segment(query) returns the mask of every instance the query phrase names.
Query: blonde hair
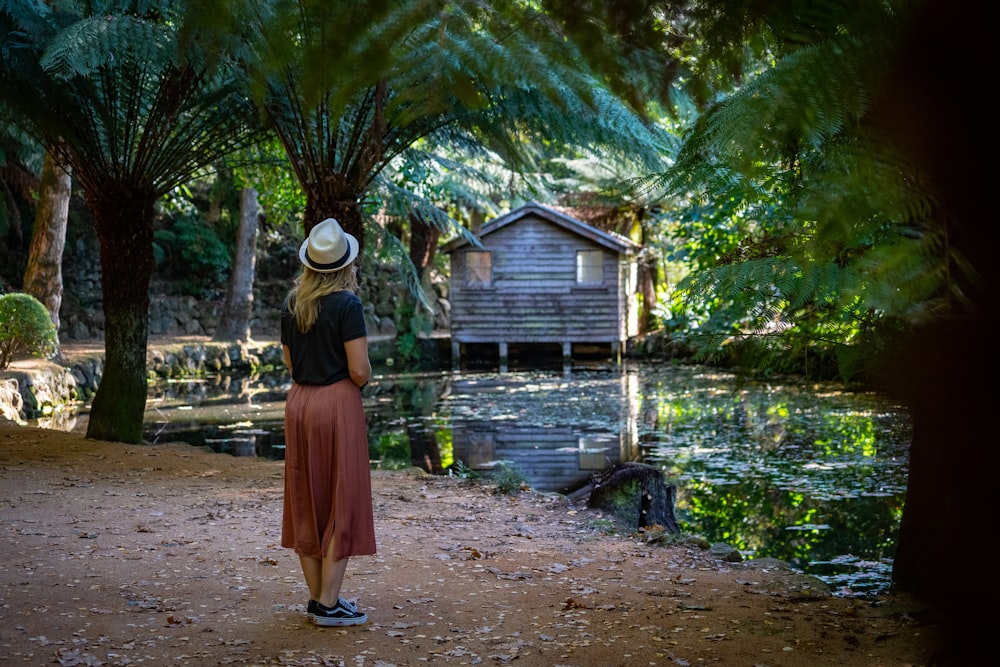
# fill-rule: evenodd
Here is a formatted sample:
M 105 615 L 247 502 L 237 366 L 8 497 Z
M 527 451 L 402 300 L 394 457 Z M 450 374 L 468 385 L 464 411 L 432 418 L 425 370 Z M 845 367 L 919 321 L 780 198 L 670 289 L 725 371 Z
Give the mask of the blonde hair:
M 316 322 L 322 297 L 333 292 L 342 291 L 357 292 L 358 282 L 354 261 L 338 271 L 321 273 L 313 270 L 307 266 L 303 266 L 302 272 L 296 279 L 292 288 L 289 292 L 289 306 L 291 313 L 295 316 L 298 330 L 303 333 L 308 332 Z

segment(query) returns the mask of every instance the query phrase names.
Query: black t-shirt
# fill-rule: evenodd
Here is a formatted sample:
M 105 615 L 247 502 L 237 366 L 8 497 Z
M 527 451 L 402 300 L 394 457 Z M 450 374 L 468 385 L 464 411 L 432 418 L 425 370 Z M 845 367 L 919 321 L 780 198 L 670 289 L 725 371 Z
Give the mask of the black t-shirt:
M 328 385 L 350 377 L 344 343 L 367 335 L 362 305 L 358 297 L 350 291 L 337 291 L 321 297 L 317 319 L 310 331 L 303 334 L 298 330 L 295 318 L 290 310 L 287 297 L 281 308 L 281 342 L 289 347 L 292 366 L 292 378 L 296 383 L 312 385 Z

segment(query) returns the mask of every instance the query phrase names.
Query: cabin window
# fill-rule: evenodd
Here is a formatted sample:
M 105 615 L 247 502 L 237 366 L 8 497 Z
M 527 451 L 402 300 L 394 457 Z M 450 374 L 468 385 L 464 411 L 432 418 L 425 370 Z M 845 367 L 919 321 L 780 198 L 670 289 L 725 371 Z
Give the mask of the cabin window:
M 582 250 L 577 252 L 576 261 L 576 281 L 578 285 L 599 285 L 604 283 L 604 272 L 603 251 L 599 250 Z
M 468 287 L 490 287 L 492 284 L 492 262 L 491 253 L 487 251 L 467 251 L 465 255 L 466 272 L 465 273 L 465 282 Z
M 581 470 L 593 470 L 597 471 L 606 469 L 611 455 L 611 449 L 607 437 L 588 437 L 584 436 L 578 438 L 578 446 L 579 458 L 578 465 Z

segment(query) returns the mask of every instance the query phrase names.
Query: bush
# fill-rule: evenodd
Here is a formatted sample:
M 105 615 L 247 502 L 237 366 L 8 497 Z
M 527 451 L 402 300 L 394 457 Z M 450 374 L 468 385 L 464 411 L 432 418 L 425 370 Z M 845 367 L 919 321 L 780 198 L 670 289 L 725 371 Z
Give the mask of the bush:
M 231 252 L 210 225 L 193 216 L 183 216 L 174 221 L 169 229 L 159 229 L 154 232 L 154 258 L 161 277 L 174 283 L 182 294 L 203 298 L 211 298 L 215 290 L 226 285 L 231 259 Z
M 32 296 L 22 293 L 8 293 L 0 295 L 0 370 L 6 369 L 15 356 L 26 354 L 37 357 L 48 358 L 56 352 L 57 332 L 45 306 Z
M 500 495 L 515 495 L 526 487 L 526 481 L 524 476 L 511 461 L 498 461 L 494 470 L 489 474 L 488 478 L 496 484 L 496 493 Z

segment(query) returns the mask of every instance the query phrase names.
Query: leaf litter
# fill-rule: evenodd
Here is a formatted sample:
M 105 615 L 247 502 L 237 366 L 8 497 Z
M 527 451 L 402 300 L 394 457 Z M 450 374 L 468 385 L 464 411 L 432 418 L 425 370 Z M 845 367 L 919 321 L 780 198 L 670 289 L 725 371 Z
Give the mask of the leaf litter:
M 505 664 L 575 667 L 626 665 L 760 664 L 772 667 L 821 664 L 884 665 L 927 664 L 936 628 L 920 621 L 918 612 L 891 598 L 870 602 L 839 598 L 801 599 L 789 585 L 775 585 L 793 573 L 777 568 L 753 571 L 746 563 L 728 563 L 693 545 L 646 544 L 641 536 L 604 532 L 597 512 L 558 496 L 523 492 L 510 499 L 464 480 L 405 472 L 372 472 L 379 554 L 351 560 L 343 591 L 369 613 L 369 623 L 353 628 L 317 628 L 305 616 L 306 591 L 295 555 L 280 547 L 282 463 L 214 454 L 182 444 L 139 446 L 88 441 L 80 435 L 0 425 L 0 547 L 0 651 L 11 664 L 109 665 L 342 665 L 346 667 Z

